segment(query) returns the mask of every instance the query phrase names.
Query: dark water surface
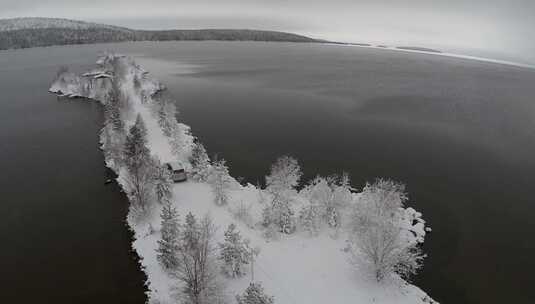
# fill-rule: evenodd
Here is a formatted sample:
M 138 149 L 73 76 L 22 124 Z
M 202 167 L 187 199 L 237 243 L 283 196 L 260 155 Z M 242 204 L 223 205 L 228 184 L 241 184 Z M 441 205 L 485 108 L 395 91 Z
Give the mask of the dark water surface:
M 135 254 L 131 253 L 131 235 L 125 224 L 127 200 L 115 184 L 103 185 L 109 173 L 104 166 L 102 153 L 98 149 L 98 133 L 103 119 L 100 105 L 79 99 L 75 101 L 59 101 L 47 90 L 59 66 L 63 64 L 79 69 L 89 68 L 95 62 L 96 47 L 48 48 L 0 52 L 0 182 L 2 195 L 0 205 L 0 275 L 0 303 L 145 303 L 144 273 L 138 267 Z
M 111 49 L 143 57 L 139 61 L 168 86 L 181 111 L 181 117 L 213 153 L 217 152 L 229 161 L 232 174 L 254 183 L 267 173 L 270 164 L 278 155 L 291 154 L 300 160 L 308 180 L 315 175 L 349 171 L 357 188 L 377 177 L 390 177 L 407 183 L 411 206 L 422 212 L 434 231 L 426 240 L 424 250 L 429 254 L 423 270 L 415 279 L 415 284 L 443 303 L 532 303 L 535 298 L 532 275 L 535 271 L 535 246 L 532 235 L 535 231 L 533 187 L 535 178 L 535 72 L 527 69 L 430 55 L 351 47 L 281 43 L 217 42 L 167 42 L 163 43 L 131 43 L 49 48 L 0 53 L 1 119 L 1 152 L 3 196 L 1 210 L 7 220 L 0 222 L 4 250 L 0 253 L 6 277 L 14 277 L 8 292 L 21 295 L 21 290 L 36 290 L 55 298 L 121 301 L 130 296 L 142 300 L 141 276 L 129 250 L 128 235 L 123 223 L 127 203 L 117 190 L 101 185 L 106 174 L 96 145 L 101 116 L 99 106 L 82 102 L 59 102 L 45 92 L 58 64 L 82 67 L 94 62 L 97 51 Z M 190 65 L 186 72 L 172 62 Z

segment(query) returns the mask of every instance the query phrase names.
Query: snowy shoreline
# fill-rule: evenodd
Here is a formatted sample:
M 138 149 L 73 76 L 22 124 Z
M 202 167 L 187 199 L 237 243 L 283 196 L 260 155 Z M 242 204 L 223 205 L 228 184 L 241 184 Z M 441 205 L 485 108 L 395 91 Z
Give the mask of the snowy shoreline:
M 527 63 L 516 62 L 512 61 L 496 59 L 484 57 L 460 54 L 447 52 L 437 51 L 429 51 L 396 47 L 397 46 L 381 46 L 369 44 L 369 45 L 360 44 L 342 43 L 324 43 L 322 44 L 333 46 L 351 47 L 364 48 L 368 48 L 378 50 L 393 51 L 409 53 L 425 54 L 430 55 L 475 61 L 486 63 L 490 63 L 508 66 L 515 67 L 530 69 L 535 69 L 535 65 Z
M 255 281 L 262 282 L 266 292 L 274 296 L 277 303 L 435 303 L 424 291 L 401 280 L 393 280 L 380 284 L 362 273 L 357 272 L 348 262 L 346 235 L 343 229 L 324 228 L 315 236 L 310 236 L 304 231 L 279 235 L 274 239 L 265 239 L 265 232 L 259 227 L 266 198 L 270 195 L 250 184 L 242 185 L 229 175 L 226 206 L 214 205 L 214 191 L 209 182 L 191 180 L 172 185 L 172 206 L 177 209 L 182 220 L 188 212 L 200 217 L 208 213 L 219 228 L 215 235 L 217 242 L 224 239 L 223 233 L 228 224 L 235 223 L 243 236 L 250 240 L 252 247 L 260 248 L 260 253 L 255 260 Z M 188 172 L 193 168 L 190 160 L 196 142 L 188 126 L 176 121 L 174 105 L 160 96 L 165 87 L 149 75 L 129 57 L 119 55 L 107 54 L 98 59 L 97 68 L 82 75 L 76 75 L 64 70 L 59 72 L 49 92 L 68 97 L 84 97 L 103 103 L 108 115 L 117 115 L 117 123 L 127 130 L 134 125 L 140 116 L 146 127 L 147 146 L 151 156 L 162 163 L 181 162 Z M 160 215 L 162 208 L 160 204 L 152 202 L 141 219 L 135 216 L 131 208 L 128 218 L 129 227 L 134 233 L 133 247 L 139 256 L 142 269 L 147 275 L 148 303 L 183 303 L 178 293 L 181 284 L 163 269 L 156 256 L 161 227 Z M 117 182 L 126 190 L 129 186 L 127 172 L 124 165 L 116 159 L 117 148 L 124 143 L 117 138 L 113 124 L 103 125 L 100 137 L 107 166 L 118 174 Z M 225 293 L 229 303 L 234 303 L 234 296 L 241 293 L 248 286 L 251 279 L 248 274 L 242 277 L 225 280 Z M 411 208 L 405 208 L 410 228 L 424 236 L 424 222 L 420 214 Z M 309 203 L 305 196 L 295 193 L 295 209 Z M 119 92 L 115 97 L 121 105 L 120 112 L 110 107 L 113 89 Z M 247 218 L 240 217 L 238 210 L 247 209 Z M 359 193 L 350 195 L 352 202 L 358 199 Z

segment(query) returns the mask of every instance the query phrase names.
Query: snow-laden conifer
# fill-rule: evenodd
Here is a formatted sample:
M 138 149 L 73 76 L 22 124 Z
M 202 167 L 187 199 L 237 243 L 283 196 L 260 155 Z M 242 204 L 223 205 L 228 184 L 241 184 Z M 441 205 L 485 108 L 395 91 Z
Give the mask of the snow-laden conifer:
M 214 193 L 215 203 L 220 206 L 228 204 L 228 189 L 230 185 L 231 180 L 226 162 L 224 159 L 213 161 L 210 173 L 209 180 L 213 193 Z
M 192 167 L 193 178 L 198 181 L 206 181 L 208 177 L 209 173 L 210 165 L 210 160 L 203 144 L 199 142 L 197 142 L 192 149 L 192 153 L 189 159 L 190 163 Z
M 160 204 L 165 204 L 170 202 L 173 196 L 172 189 L 172 183 L 169 171 L 164 165 L 160 165 L 157 169 L 154 179 L 155 189 L 156 198 Z
M 274 299 L 272 296 L 266 295 L 263 288 L 259 282 L 251 282 L 242 295 L 237 295 L 236 298 L 238 304 L 274 304 Z
M 125 141 L 124 155 L 128 173 L 126 177 L 129 197 L 135 209 L 139 209 L 139 211 L 145 211 L 149 204 L 153 188 L 154 166 L 154 162 L 151 158 L 149 149 L 147 147 L 146 128 L 140 115 L 138 114 L 136 121 L 130 129 Z
M 163 206 L 160 218 L 161 216 L 161 237 L 158 241 L 157 255 L 157 259 L 164 269 L 169 270 L 173 270 L 178 266 L 179 260 L 179 256 L 180 242 L 178 213 L 171 203 L 167 202 Z
M 249 264 L 250 256 L 249 242 L 245 239 L 243 239 L 235 224 L 231 223 L 228 227 L 224 234 L 224 242 L 219 243 L 219 259 L 222 263 L 222 270 L 227 276 L 234 277 L 239 277 L 245 274 L 245 265 Z

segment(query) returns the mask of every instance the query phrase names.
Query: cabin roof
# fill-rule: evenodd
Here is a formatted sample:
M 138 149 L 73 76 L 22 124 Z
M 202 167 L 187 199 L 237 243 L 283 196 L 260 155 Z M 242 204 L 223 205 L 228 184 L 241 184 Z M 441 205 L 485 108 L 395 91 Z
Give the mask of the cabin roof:
M 184 169 L 183 165 L 179 162 L 170 162 L 166 164 L 174 171 L 178 170 L 182 170 Z
M 93 70 L 92 70 L 83 74 L 82 75 L 86 77 L 92 77 L 96 79 L 101 78 L 113 78 L 113 75 L 108 72 L 108 71 L 101 69 L 95 69 Z

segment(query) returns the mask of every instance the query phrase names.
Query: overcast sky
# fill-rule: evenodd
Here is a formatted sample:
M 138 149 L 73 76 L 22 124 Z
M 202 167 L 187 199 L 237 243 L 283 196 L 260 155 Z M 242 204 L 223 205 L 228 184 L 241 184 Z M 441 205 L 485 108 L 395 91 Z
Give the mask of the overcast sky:
M 494 54 L 502 54 L 518 60 L 532 60 L 535 56 L 535 0 L 321 0 L 122 0 L 0 0 L 0 18 L 30 16 L 59 17 L 102 22 L 131 27 L 149 29 L 178 28 L 244 28 L 267 29 L 290 31 L 330 40 L 438 47 L 454 50 L 477 50 Z

